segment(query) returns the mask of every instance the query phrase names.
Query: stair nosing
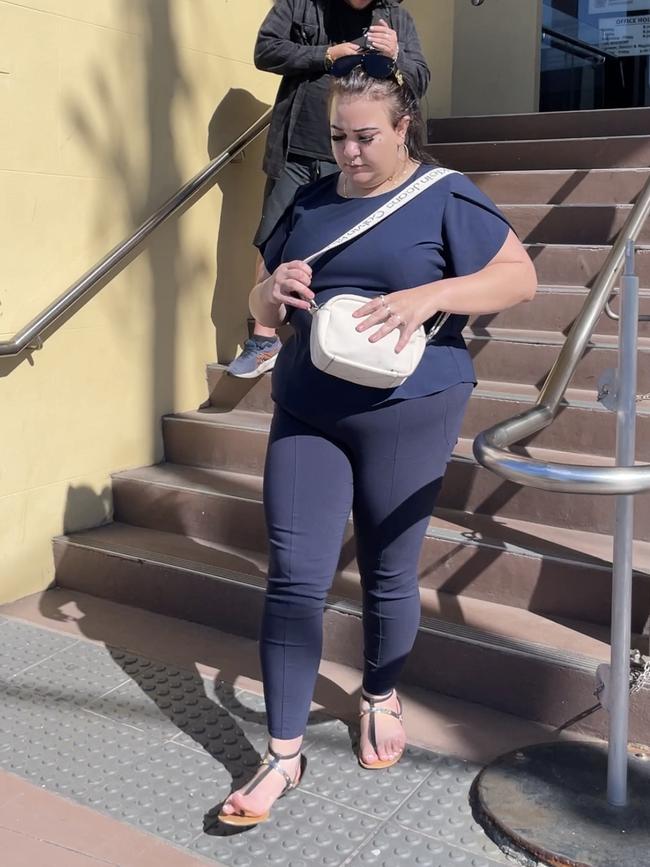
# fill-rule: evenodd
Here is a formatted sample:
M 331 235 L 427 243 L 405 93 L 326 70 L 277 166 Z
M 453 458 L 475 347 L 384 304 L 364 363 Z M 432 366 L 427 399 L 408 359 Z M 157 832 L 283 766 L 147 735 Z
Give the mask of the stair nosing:
M 599 244 L 577 243 L 569 244 L 555 243 L 536 241 L 526 241 L 522 243 L 525 249 L 536 248 L 542 248 L 561 249 L 586 251 L 609 252 L 612 248 L 613 244 Z M 637 243 L 636 248 L 637 252 L 646 252 L 650 251 L 650 245 Z
M 174 483 L 163 480 L 141 478 L 128 474 L 135 471 L 126 470 L 113 474 L 112 478 L 117 481 L 126 480 L 153 487 L 158 487 L 166 489 L 200 494 L 215 497 L 227 497 L 234 500 L 245 502 L 260 502 L 261 498 L 216 490 L 200 484 L 190 485 L 179 483 Z M 208 467 L 190 467 L 186 465 L 172 464 L 176 466 L 198 469 L 208 472 L 220 473 L 223 471 Z M 260 474 L 247 474 L 239 472 L 233 475 L 248 476 L 261 480 Z
M 528 209 L 532 208 L 567 209 L 583 209 L 587 208 L 594 209 L 624 209 L 628 212 L 632 210 L 634 203 L 596 202 L 584 202 L 580 203 L 570 202 L 549 203 L 539 202 L 531 202 L 527 203 L 515 202 L 511 203 L 505 202 L 500 202 L 498 207 L 502 208 L 506 207 L 510 209 L 515 208 L 524 208 Z
M 466 141 L 427 142 L 426 147 L 430 149 L 452 146 L 500 145 L 505 146 L 532 144 L 567 143 L 571 142 L 596 143 L 613 141 L 617 142 L 639 140 L 647 140 L 650 144 L 650 133 L 615 136 L 588 136 L 584 137 L 572 136 L 557 138 L 537 138 L 508 140 L 508 139 L 482 139 Z M 633 168 L 644 168 L 642 165 Z M 573 170 L 588 170 L 577 168 Z M 572 170 L 570 166 L 567 170 Z
M 510 343 L 545 346 L 563 346 L 566 342 L 566 337 L 558 331 L 488 327 L 479 326 L 475 331 L 470 323 L 465 330 L 464 336 L 468 339 L 482 341 L 493 341 L 501 343 Z M 618 349 L 619 339 L 617 334 L 610 334 L 592 333 L 586 348 L 613 350 Z M 650 337 L 640 336 L 637 343 L 638 352 L 650 352 Z
M 451 622 L 438 618 L 423 616 L 417 631 L 460 641 L 464 643 L 548 663 L 558 663 L 578 671 L 594 673 L 601 659 L 578 652 L 571 652 L 535 642 L 493 635 L 479 628 Z M 198 572 L 215 581 L 243 586 L 247 589 L 263 593 L 265 588 L 262 580 L 249 573 L 219 568 L 218 572 L 213 571 L 208 573 L 201 569 L 193 570 L 172 560 L 180 559 L 170 556 L 166 561 L 117 550 L 96 543 L 82 544 L 68 536 L 60 536 L 55 540 L 74 547 L 100 551 L 107 555 L 154 565 L 164 565 L 168 568 L 184 572 Z M 362 610 L 359 604 L 341 597 L 332 596 L 325 602 L 325 608 L 361 618 Z
M 529 169 L 519 169 L 473 170 L 463 173 L 469 176 L 475 175 L 488 176 L 501 176 L 522 175 L 541 174 L 549 176 L 557 174 L 565 174 L 575 172 L 602 173 L 640 173 L 650 174 L 650 167 L 625 167 L 613 166 L 611 167 L 575 168 Z

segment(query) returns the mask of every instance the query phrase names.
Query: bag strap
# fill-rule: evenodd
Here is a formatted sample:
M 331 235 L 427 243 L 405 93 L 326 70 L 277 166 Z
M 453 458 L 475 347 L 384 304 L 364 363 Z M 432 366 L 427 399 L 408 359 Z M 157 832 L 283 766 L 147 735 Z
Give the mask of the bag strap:
M 327 252 L 340 246 L 357 237 L 377 225 L 387 217 L 398 210 L 434 184 L 451 174 L 459 173 L 456 171 L 440 167 L 436 167 L 417 178 L 409 185 L 355 226 L 323 248 L 307 257 L 304 261 L 309 264 Z M 427 333 L 427 342 L 431 341 L 438 333 L 448 318 L 450 313 L 437 313 L 434 323 Z M 315 304 L 313 309 L 317 309 Z
M 342 245 L 364 233 L 378 224 L 439 181 L 451 174 L 459 172 L 441 167 L 436 167 L 417 178 L 404 189 L 352 228 L 323 248 L 304 259 L 307 264 L 311 264 L 317 258 L 335 248 Z

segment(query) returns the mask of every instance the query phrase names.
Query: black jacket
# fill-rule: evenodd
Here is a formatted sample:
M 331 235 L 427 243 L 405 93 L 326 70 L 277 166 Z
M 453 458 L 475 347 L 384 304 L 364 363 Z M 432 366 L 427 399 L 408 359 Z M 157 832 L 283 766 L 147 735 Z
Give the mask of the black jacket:
M 320 73 L 326 74 L 324 65 L 326 49 L 330 45 L 324 24 L 324 14 L 328 0 L 277 0 L 260 27 L 256 43 L 254 57 L 256 68 L 282 75 L 272 115 L 263 166 L 265 173 L 272 178 L 279 177 L 284 167 L 293 126 L 301 108 L 305 82 Z M 414 23 L 408 12 L 400 7 L 401 0 L 377 0 L 377 5 L 385 7 L 390 25 L 398 34 L 399 50 L 397 65 L 418 97 L 423 97 L 429 83 L 430 73 L 422 53 Z

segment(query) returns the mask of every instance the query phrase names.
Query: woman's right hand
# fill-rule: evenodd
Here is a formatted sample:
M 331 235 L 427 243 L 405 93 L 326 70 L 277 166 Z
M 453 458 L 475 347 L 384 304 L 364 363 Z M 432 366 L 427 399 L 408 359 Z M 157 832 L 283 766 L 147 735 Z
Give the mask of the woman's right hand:
M 309 265 L 302 261 L 297 260 L 280 264 L 266 282 L 265 290 L 266 302 L 279 306 L 284 305 L 309 310 L 315 293 L 310 289 L 312 277 L 312 270 Z

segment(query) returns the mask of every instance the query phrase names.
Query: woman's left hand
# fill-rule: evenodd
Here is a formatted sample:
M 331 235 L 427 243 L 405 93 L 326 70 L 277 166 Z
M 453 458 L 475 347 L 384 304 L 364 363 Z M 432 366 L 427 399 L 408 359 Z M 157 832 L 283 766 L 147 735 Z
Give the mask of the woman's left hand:
M 369 337 L 369 341 L 374 344 L 398 328 L 400 336 L 395 348 L 397 353 L 404 349 L 413 333 L 438 310 L 433 308 L 430 287 L 415 288 L 394 292 L 374 298 L 354 312 L 353 317 L 363 318 L 363 322 L 358 325 L 356 330 L 362 332 L 379 325 L 380 327 Z M 422 291 L 423 288 L 430 291 Z
M 373 49 L 386 56 L 392 59 L 396 59 L 398 52 L 398 37 L 396 31 L 390 28 L 387 22 L 382 19 L 377 24 L 370 27 L 368 31 L 368 37 L 370 45 Z

